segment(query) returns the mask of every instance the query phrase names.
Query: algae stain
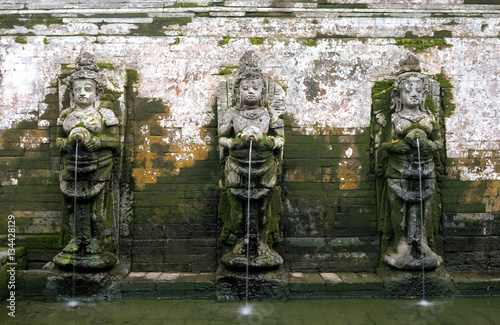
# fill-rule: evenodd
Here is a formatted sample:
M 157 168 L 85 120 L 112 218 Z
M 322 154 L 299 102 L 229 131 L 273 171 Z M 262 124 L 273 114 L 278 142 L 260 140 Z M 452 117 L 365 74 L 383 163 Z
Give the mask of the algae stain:
M 251 38 L 250 40 L 252 45 L 262 45 L 264 42 L 264 38 Z
M 445 38 L 452 37 L 451 31 L 441 30 L 438 31 L 434 31 L 433 36 L 429 37 L 419 37 L 415 36 L 412 32 L 407 32 L 403 38 L 399 38 L 395 39 L 397 44 L 415 52 L 422 52 L 431 47 L 439 47 L 437 48 L 442 49 L 453 46 L 446 43 Z
M 15 38 L 15 42 L 21 44 L 26 44 L 28 43 L 26 39 L 23 37 L 20 36 Z

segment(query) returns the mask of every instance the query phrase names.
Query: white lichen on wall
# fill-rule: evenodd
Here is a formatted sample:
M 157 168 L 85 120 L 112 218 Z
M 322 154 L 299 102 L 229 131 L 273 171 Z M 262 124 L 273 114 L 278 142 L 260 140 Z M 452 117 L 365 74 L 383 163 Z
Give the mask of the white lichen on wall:
M 496 17 L 487 18 L 375 17 L 345 17 L 333 19 L 319 13 L 317 17 L 273 19 L 255 18 L 193 18 L 191 23 L 183 26 L 169 26 L 164 30 L 178 30 L 178 36 L 128 36 L 138 24 L 73 19 L 65 24 L 37 25 L 30 29 L 18 27 L 1 30 L 2 34 L 32 31 L 36 36 L 25 36 L 26 44 L 17 43 L 15 36 L 2 36 L 0 51 L 0 131 L 15 128 L 21 121 L 37 121 L 41 131 L 52 126 L 42 116 L 47 108 L 42 102 L 61 71 L 61 64 L 71 64 L 82 49 L 94 53 L 99 62 L 112 63 L 116 68 L 136 70 L 139 76 L 137 87 L 138 96 L 161 100 L 169 109 L 163 114 L 157 114 L 147 127 L 161 127 L 172 132 L 157 139 L 144 132 L 138 147 L 147 152 L 155 140 L 178 148 L 161 158 L 175 163 L 173 173 L 207 156 L 209 145 L 217 141 L 204 133 L 203 128 L 214 120 L 215 86 L 227 77 L 218 73 L 225 68 L 238 66 L 240 56 L 247 50 L 254 50 L 262 58 L 263 70 L 287 90 L 287 115 L 295 132 L 310 135 L 327 134 L 334 129 L 345 129 L 347 134 L 368 128 L 370 124 L 371 92 L 374 82 L 396 78 L 398 59 L 409 50 L 395 43 L 395 38 L 403 38 L 408 31 L 415 36 L 432 37 L 436 31 L 449 30 L 455 38 L 446 38 L 447 48 L 432 47 L 416 54 L 421 58 L 423 72 L 431 76 L 442 73 L 453 87 L 453 96 L 456 106 L 455 112 L 446 119 L 446 148 L 448 158 L 461 158 L 464 164 L 451 167 L 450 173 L 459 175 L 462 180 L 500 179 L 498 155 L 500 148 L 500 83 L 500 40 L 496 37 L 500 31 L 500 19 Z M 48 142 L 48 137 L 27 133 L 19 142 L 20 147 L 30 149 Z M 482 158 L 485 164 L 471 167 L 470 159 Z M 261 45 L 252 45 L 252 38 L 261 38 Z M 219 46 L 223 37 L 228 37 L 227 43 Z M 75 36 L 82 33 L 95 36 Z M 352 152 L 344 151 L 347 158 Z

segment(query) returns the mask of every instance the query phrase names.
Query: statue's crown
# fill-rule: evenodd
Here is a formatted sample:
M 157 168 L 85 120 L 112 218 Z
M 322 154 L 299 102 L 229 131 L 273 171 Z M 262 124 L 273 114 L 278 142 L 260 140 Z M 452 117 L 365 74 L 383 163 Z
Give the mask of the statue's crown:
M 98 87 L 102 87 L 106 80 L 103 74 L 99 73 L 99 69 L 94 55 L 87 52 L 82 52 L 75 60 L 75 72 L 71 76 L 68 82 L 71 83 L 77 79 L 91 79 L 95 81 Z
M 418 57 L 412 53 L 408 53 L 407 55 L 400 59 L 399 64 L 399 70 L 398 74 L 400 74 L 408 72 L 419 72 L 421 71 L 420 66 L 420 61 Z
M 76 69 L 77 71 L 82 70 L 88 70 L 98 72 L 99 70 L 95 57 L 95 56 L 87 52 L 84 52 L 78 56 L 77 57 L 75 61 Z
M 248 72 L 252 72 L 261 73 L 261 65 L 260 58 L 252 51 L 248 51 L 241 57 L 240 62 L 240 70 L 239 72 L 240 74 Z

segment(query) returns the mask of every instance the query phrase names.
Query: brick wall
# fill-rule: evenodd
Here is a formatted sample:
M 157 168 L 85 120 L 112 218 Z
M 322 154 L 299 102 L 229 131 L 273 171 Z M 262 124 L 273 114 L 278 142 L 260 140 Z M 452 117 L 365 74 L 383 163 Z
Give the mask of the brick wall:
M 498 7 L 477 0 L 477 6 L 451 1 L 439 4 L 425 3 L 423 9 L 414 9 L 404 1 L 353 1 L 349 4 L 332 1 L 254 1 L 255 8 L 243 7 L 239 1 L 204 2 L 193 8 L 185 1 L 114 2 L 76 1 L 64 3 L 67 11 L 50 11 L 61 6 L 59 1 L 44 2 L 22 1 L 0 5 L 0 208 L 3 218 L 11 213 L 16 216 L 19 246 L 24 245 L 31 268 L 40 267 L 61 249 L 59 238 L 62 210 L 58 179 L 60 157 L 55 145 L 59 98 L 57 81 L 64 64 L 71 64 L 82 48 L 95 53 L 98 61 L 137 75 L 126 87 L 127 120 L 124 128 L 125 154 L 121 181 L 132 201 L 131 220 L 120 234 L 121 260 L 134 271 L 213 271 L 217 267 L 219 224 L 217 217 L 220 170 L 217 148 L 215 88 L 237 64 L 242 53 L 250 48 L 261 56 L 264 72 L 287 90 L 286 143 L 284 151 L 282 243 L 277 247 L 290 271 L 371 271 L 379 264 L 379 241 L 377 232 L 375 180 L 369 162 L 371 92 L 375 82 L 394 79 L 399 58 L 410 50 L 420 57 L 424 72 L 431 76 L 443 75 L 450 85 L 442 85 L 450 114 L 445 117 L 447 150 L 446 175 L 441 176 L 443 212 L 442 230 L 446 265 L 451 269 L 500 269 L 498 240 L 499 196 L 498 80 L 499 72 Z M 0 223 L 0 240 L 5 243 L 6 222 Z M 126 14 L 115 9 L 128 8 Z

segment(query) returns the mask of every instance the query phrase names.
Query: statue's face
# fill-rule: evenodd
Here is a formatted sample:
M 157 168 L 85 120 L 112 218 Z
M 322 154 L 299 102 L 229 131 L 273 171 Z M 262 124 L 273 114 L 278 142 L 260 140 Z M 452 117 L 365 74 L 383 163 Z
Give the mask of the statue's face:
M 94 81 L 89 79 L 78 79 L 73 81 L 73 92 L 74 100 L 77 105 L 81 107 L 86 107 L 94 104 L 96 100 L 97 94 L 96 85 Z
M 422 80 L 418 79 L 413 79 L 413 78 L 405 81 L 401 84 L 400 89 L 400 96 L 403 107 L 410 108 L 416 108 L 425 100 L 424 95 L 424 85 Z
M 254 106 L 259 105 L 263 94 L 262 93 L 263 86 L 261 80 L 257 79 L 246 79 L 241 81 L 240 86 L 240 95 L 242 103 L 247 106 Z

